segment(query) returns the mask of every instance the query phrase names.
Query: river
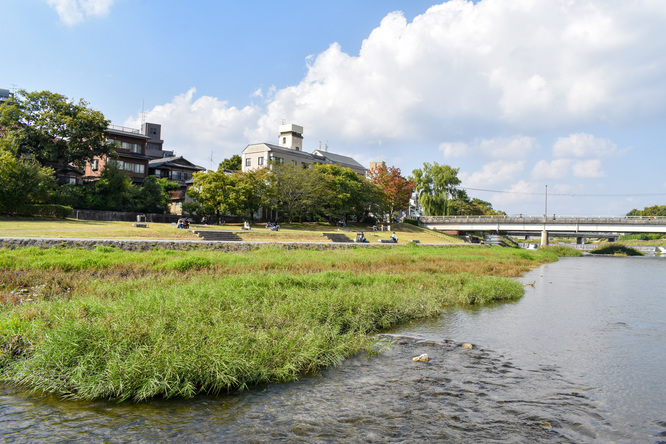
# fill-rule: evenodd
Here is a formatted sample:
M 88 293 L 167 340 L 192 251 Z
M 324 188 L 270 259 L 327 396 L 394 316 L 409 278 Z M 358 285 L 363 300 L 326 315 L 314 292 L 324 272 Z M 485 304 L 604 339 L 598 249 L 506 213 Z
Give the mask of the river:
M 80 402 L 64 401 L 52 396 L 32 396 L 11 386 L 0 386 L 0 441 L 173 442 L 411 442 L 425 440 L 432 442 L 666 442 L 666 291 L 663 285 L 666 258 L 587 257 L 566 259 L 539 267 L 522 278 L 526 295 L 518 302 L 473 309 L 451 309 L 436 319 L 404 326 L 392 333 L 399 343 L 376 354 L 355 356 L 339 366 L 288 384 L 272 385 L 230 395 L 182 400 L 155 400 L 144 403 Z M 413 362 L 411 357 L 427 352 L 430 362 Z M 464 342 L 475 345 L 471 350 L 460 347 Z

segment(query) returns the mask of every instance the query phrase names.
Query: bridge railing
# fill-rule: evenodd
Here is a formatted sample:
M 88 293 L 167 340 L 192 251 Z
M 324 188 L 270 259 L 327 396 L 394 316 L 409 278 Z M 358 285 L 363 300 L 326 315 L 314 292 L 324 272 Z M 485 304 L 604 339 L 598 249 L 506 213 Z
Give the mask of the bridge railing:
M 555 215 L 541 216 L 496 216 L 474 215 L 472 216 L 423 216 L 419 217 L 419 222 L 424 224 L 441 223 L 513 223 L 517 224 L 524 223 L 541 223 L 545 222 L 559 224 L 620 224 L 630 224 L 661 225 L 666 224 L 666 217 L 662 216 L 626 216 L 622 217 L 574 216 L 559 216 Z

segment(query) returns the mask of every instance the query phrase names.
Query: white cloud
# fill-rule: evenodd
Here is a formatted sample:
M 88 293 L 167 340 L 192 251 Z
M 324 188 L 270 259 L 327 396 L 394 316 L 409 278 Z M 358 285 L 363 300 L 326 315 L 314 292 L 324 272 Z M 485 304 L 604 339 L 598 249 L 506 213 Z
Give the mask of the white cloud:
M 584 160 L 576 161 L 572 166 L 572 171 L 574 176 L 580 178 L 600 178 L 606 176 L 601 162 L 599 159 L 590 159 L 588 160 Z
M 412 165 L 400 165 L 405 171 L 441 156 L 475 166 L 496 159 L 466 176 L 467 186 L 513 183 L 516 189 L 531 187 L 531 181 L 605 177 L 602 160 L 622 153 L 612 141 L 583 132 L 586 127 L 630 128 L 634 122 L 662 121 L 666 113 L 666 62 L 666 41 L 661 30 L 666 26 L 666 2 L 659 0 L 483 0 L 475 4 L 464 0 L 452 0 L 432 7 L 409 23 L 400 12 L 388 14 L 363 42 L 358 54 L 346 54 L 336 42 L 320 53 L 305 58 L 306 75 L 287 88 L 257 88 L 247 96 L 259 104 L 236 108 L 215 97 L 194 98 L 194 89 L 148 112 L 148 119 L 162 124 L 167 145 L 201 163 L 214 150 L 218 160 L 240 152 L 247 143 L 274 140 L 282 119 L 304 126 L 307 150 L 316 147 L 317 140 L 331 140 L 331 151 L 349 154 L 358 159 L 403 158 Z M 539 159 L 538 134 L 569 134 L 553 143 L 552 158 Z M 385 144 L 378 150 L 376 140 Z
M 212 97 L 204 96 L 194 99 L 196 88 L 192 88 L 185 93 L 175 97 L 170 103 L 156 107 L 146 112 L 146 121 L 162 124 L 162 136 L 165 141 L 164 150 L 175 150 L 177 154 L 186 156 L 190 160 L 207 168 L 211 167 L 209 160 L 212 152 L 214 160 L 213 168 L 216 169 L 219 162 L 235 154 L 239 154 L 246 144 L 246 140 L 250 139 L 250 128 L 254 127 L 261 111 L 256 107 L 248 106 L 241 109 L 231 106 L 224 102 Z M 141 116 L 126 120 L 125 125 L 138 128 L 141 124 Z M 254 140 L 263 142 L 268 140 Z
M 114 0 L 47 0 L 48 5 L 55 9 L 63 23 L 68 26 L 73 26 L 78 24 L 91 17 L 101 17 L 106 16 L 109 12 Z
M 470 139 L 499 125 L 522 132 L 543 129 L 574 127 L 582 122 L 620 122 L 640 119 L 646 110 L 644 97 L 651 96 L 650 105 L 666 113 L 666 86 L 661 80 L 666 74 L 666 64 L 655 64 L 655 58 L 666 51 L 666 40 L 650 38 L 650 30 L 657 33 L 666 23 L 663 6 L 645 0 L 629 3 L 620 0 L 575 2 L 554 0 L 483 0 L 475 4 L 462 0 L 453 0 L 432 7 L 409 24 L 399 12 L 388 14 L 363 43 L 358 55 L 345 54 L 337 43 L 318 55 L 307 57 L 307 75 L 296 85 L 277 91 L 260 124 L 264 131 L 273 130 L 285 116 L 316 132 L 335 133 L 348 140 L 428 138 Z
M 521 135 L 508 138 L 483 139 L 480 144 L 481 151 L 494 158 L 509 158 L 513 159 L 518 158 L 523 158 L 539 145 L 534 137 L 520 136 Z
M 469 187 L 486 187 L 502 183 L 510 182 L 514 181 L 517 177 L 524 169 L 524 161 L 518 161 L 514 162 L 498 160 L 483 165 L 482 169 L 471 174 L 461 173 L 460 178 L 464 186 Z
M 460 142 L 454 142 L 452 143 L 444 143 L 440 144 L 439 149 L 444 155 L 445 158 L 450 158 L 461 157 L 465 156 L 468 152 L 470 148 L 467 144 Z
M 578 158 L 589 157 L 604 157 L 616 155 L 619 151 L 617 145 L 608 139 L 598 138 L 592 135 L 583 133 L 578 133 L 563 138 L 559 138 L 555 143 L 553 147 L 553 155 L 557 157 L 574 157 Z
M 538 161 L 534 167 L 531 174 L 533 178 L 537 180 L 550 179 L 561 179 L 567 176 L 570 168 L 573 162 L 571 159 L 557 159 L 550 162 L 543 160 Z

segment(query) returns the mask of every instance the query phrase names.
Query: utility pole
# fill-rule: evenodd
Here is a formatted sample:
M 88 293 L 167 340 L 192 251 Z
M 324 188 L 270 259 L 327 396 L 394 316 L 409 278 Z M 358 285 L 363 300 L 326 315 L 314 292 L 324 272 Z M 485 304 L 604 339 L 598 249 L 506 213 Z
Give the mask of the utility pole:
M 542 231 L 541 240 L 541 246 L 543 247 L 548 245 L 548 233 L 546 229 L 547 215 L 547 184 L 545 187 L 545 209 L 543 221 L 544 221 L 544 226 Z

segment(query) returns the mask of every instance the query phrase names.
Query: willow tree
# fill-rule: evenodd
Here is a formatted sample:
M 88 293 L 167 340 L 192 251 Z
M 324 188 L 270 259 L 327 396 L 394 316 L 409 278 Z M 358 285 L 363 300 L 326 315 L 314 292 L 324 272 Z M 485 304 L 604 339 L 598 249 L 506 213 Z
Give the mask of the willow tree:
M 415 169 L 412 173 L 413 177 L 411 178 L 414 183 L 418 198 L 419 204 L 424 216 L 449 215 L 450 211 L 449 201 L 457 195 L 457 187 L 461 182 L 457 175 L 460 168 L 453 168 L 447 165 L 440 165 L 435 162 L 432 164 L 428 163 L 424 163 L 422 169 Z

